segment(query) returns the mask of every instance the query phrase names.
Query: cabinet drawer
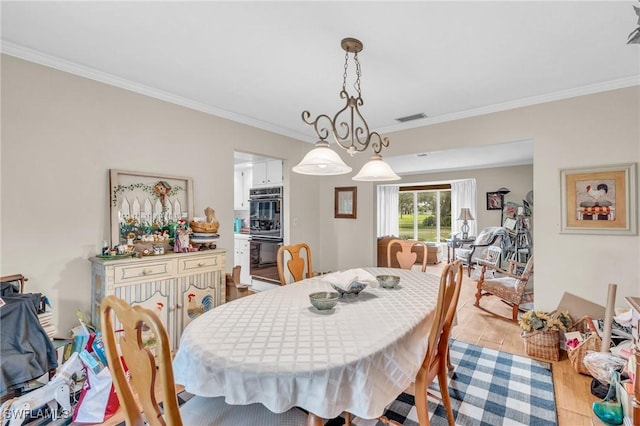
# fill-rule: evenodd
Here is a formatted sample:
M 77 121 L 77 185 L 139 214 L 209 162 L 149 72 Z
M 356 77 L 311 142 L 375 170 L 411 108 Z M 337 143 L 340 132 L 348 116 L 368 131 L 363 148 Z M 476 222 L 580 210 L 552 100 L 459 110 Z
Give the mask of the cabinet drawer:
M 186 257 L 178 259 L 178 272 L 179 274 L 187 272 L 196 272 L 201 270 L 218 269 L 224 269 L 224 255 L 218 254 L 214 255 L 191 257 Z
M 114 269 L 115 275 L 114 280 L 116 284 L 125 283 L 136 281 L 144 280 L 148 281 L 162 279 L 166 277 L 171 277 L 175 272 L 175 261 L 159 261 L 157 262 L 151 262 L 143 264 L 138 264 L 115 266 Z

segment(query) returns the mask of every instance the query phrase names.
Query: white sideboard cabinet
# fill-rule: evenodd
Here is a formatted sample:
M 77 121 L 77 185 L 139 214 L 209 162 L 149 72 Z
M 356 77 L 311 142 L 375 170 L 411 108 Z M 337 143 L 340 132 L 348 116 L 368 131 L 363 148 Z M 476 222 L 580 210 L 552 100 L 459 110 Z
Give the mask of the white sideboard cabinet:
M 158 256 L 117 259 L 113 260 L 95 257 L 90 258 L 92 265 L 91 319 L 94 325 L 100 326 L 100 303 L 105 296 L 113 294 L 133 305 L 142 305 L 147 308 L 156 309 L 168 333 L 172 351 L 177 349 L 182 330 L 200 314 L 224 303 L 226 296 L 225 275 L 226 249 L 215 249 L 193 253 L 174 253 Z

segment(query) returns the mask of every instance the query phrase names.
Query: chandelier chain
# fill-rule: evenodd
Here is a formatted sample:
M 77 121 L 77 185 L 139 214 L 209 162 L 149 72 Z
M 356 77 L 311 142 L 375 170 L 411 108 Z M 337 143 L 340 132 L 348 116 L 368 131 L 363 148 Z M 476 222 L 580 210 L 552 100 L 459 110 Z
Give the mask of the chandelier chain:
M 349 52 L 347 51 L 346 50 L 345 55 L 344 69 L 343 78 L 343 85 L 342 87 L 343 91 L 346 91 L 346 82 L 348 74 L 348 66 Z
M 356 81 L 354 82 L 354 86 L 358 94 L 358 97 L 361 97 L 361 89 L 360 84 L 361 70 L 360 63 L 358 58 L 358 54 L 356 51 L 354 54 L 354 60 L 356 71 Z M 347 92 L 346 88 L 346 84 L 348 75 L 348 67 L 349 53 L 347 50 L 345 53 L 345 58 L 343 78 L 343 85 L 342 87 L 343 91 Z
M 358 95 L 358 97 L 361 97 L 360 80 L 361 75 L 361 71 L 360 64 L 358 59 L 358 55 L 357 51 L 354 55 L 354 60 L 356 68 L 356 78 L 355 87 L 357 91 Z

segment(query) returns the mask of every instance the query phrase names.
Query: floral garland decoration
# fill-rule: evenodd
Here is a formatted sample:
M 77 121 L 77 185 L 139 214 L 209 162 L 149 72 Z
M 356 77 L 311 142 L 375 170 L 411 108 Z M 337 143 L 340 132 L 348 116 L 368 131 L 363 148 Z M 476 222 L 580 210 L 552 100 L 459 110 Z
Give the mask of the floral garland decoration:
M 113 191 L 113 196 L 112 203 L 114 207 L 117 206 L 117 197 L 119 193 L 126 191 L 133 191 L 137 189 L 140 189 L 152 195 L 156 198 L 160 198 L 160 195 L 156 192 L 155 188 L 156 184 L 152 185 L 141 183 L 137 183 L 133 184 L 125 185 L 120 185 L 114 186 Z M 166 196 L 171 196 L 175 195 L 184 188 L 180 186 L 173 186 L 170 191 L 166 192 Z

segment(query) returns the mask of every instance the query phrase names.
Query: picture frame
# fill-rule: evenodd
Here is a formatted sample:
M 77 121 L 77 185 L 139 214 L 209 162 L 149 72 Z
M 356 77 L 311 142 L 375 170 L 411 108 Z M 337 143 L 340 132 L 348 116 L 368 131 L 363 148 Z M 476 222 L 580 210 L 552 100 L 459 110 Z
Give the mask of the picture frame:
M 138 237 L 143 234 L 166 230 L 170 231 L 172 226 L 175 226 L 180 219 L 190 220 L 193 216 L 193 178 L 142 172 L 109 169 L 109 191 L 111 247 L 126 243 L 131 235 Z
M 637 235 L 636 186 L 636 163 L 629 163 L 588 168 L 569 168 L 560 170 L 561 188 L 561 219 L 560 232 L 570 234 L 636 235 Z
M 357 219 L 357 189 L 356 185 L 351 187 L 335 187 L 334 214 L 334 218 L 338 218 Z
M 486 192 L 486 210 L 501 210 L 503 207 L 503 195 L 498 192 Z

